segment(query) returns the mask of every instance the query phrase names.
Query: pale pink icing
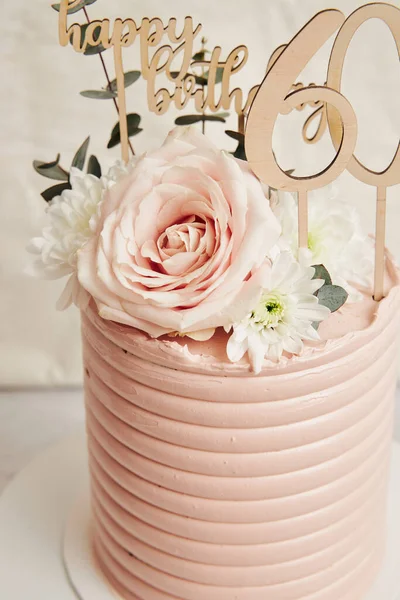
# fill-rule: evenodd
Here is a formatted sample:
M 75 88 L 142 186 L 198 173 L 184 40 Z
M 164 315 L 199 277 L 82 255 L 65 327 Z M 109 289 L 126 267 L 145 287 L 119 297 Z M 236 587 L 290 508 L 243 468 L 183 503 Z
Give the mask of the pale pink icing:
M 92 305 L 82 317 L 88 433 L 92 487 L 96 554 L 104 573 L 125 600 L 361 600 L 376 574 L 383 555 L 386 493 L 393 415 L 393 393 L 396 381 L 396 352 L 400 290 L 397 271 L 388 260 L 387 296 L 378 306 L 366 292 L 363 303 L 347 305 L 321 326 L 322 342 L 307 346 L 301 357 L 286 357 L 278 366 L 267 362 L 260 376 L 252 375 L 245 360 L 233 366 L 225 355 L 226 334 L 220 332 L 209 342 L 200 343 L 177 338 L 151 339 L 137 330 L 99 318 Z

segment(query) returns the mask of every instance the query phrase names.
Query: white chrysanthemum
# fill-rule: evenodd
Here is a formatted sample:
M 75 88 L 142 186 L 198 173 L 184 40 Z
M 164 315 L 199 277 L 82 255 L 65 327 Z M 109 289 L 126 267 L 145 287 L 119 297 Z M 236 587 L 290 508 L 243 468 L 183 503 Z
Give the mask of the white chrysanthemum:
M 71 168 L 70 181 L 72 189 L 63 191 L 61 196 L 56 196 L 50 203 L 47 210 L 49 224 L 43 229 L 42 237 L 33 238 L 27 250 L 38 256 L 29 269 L 30 274 L 47 279 L 55 279 L 70 276 L 57 305 L 58 310 L 65 310 L 72 302 L 83 308 L 89 299 L 88 295 L 79 284 L 76 273 L 77 267 L 77 253 L 87 242 L 92 236 L 96 227 L 99 207 L 103 197 L 104 186 L 100 179 L 92 175 L 86 174 L 75 168 Z
M 34 238 L 28 247 L 28 251 L 38 256 L 27 271 L 32 275 L 48 279 L 56 279 L 69 276 L 67 283 L 57 305 L 58 310 L 64 310 L 74 303 L 80 308 L 85 308 L 89 299 L 89 295 L 79 283 L 77 275 L 77 253 L 92 237 L 96 229 L 100 206 L 105 192 L 109 189 L 119 180 L 130 172 L 136 163 L 136 159 L 132 159 L 128 164 L 118 161 L 112 166 L 107 174 L 100 179 L 75 168 L 71 168 L 70 178 L 71 190 L 66 190 L 50 202 L 47 211 L 49 223 L 44 229 L 42 237 Z
M 279 244 L 279 250 L 290 250 L 296 259 L 306 266 L 323 264 L 331 275 L 333 283 L 344 287 L 349 294 L 349 301 L 354 302 L 361 299 L 361 295 L 351 284 L 359 285 L 363 287 L 371 287 L 373 278 L 374 252 L 372 239 L 363 235 L 358 214 L 355 208 L 344 201 L 338 200 L 336 188 L 332 185 L 309 193 L 308 213 L 309 221 L 308 249 L 298 249 L 297 198 L 288 192 L 278 192 L 274 199 L 275 203 L 273 209 L 282 226 L 282 234 Z
M 261 370 L 263 361 L 265 357 L 277 362 L 284 351 L 290 354 L 300 354 L 303 348 L 303 340 L 319 340 L 319 334 L 313 326 L 315 322 L 320 322 L 330 315 L 329 309 L 321 305 L 314 293 L 324 284 L 323 280 L 312 279 L 315 273 L 315 268 L 302 266 L 295 260 L 290 252 L 281 252 L 274 261 L 258 303 L 242 322 L 233 325 L 233 332 L 228 341 L 227 348 L 228 358 L 233 362 L 239 361 L 247 352 L 252 369 L 258 374 Z

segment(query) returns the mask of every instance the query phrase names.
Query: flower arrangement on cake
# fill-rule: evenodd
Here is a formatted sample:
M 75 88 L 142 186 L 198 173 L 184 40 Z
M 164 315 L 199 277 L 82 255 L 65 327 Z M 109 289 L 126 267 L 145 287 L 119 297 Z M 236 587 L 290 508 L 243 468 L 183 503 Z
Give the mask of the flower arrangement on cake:
M 230 333 L 226 352 L 231 361 L 239 361 L 246 353 L 254 372 L 260 372 L 264 357 L 277 361 L 283 353 L 300 354 L 305 342 L 319 340 L 318 324 L 348 301 L 358 301 L 351 284 L 355 282 L 371 287 L 373 270 L 373 246 L 368 237 L 362 237 L 354 209 L 332 197 L 332 190 L 322 191 L 310 204 L 309 249 L 298 252 L 296 205 L 291 194 L 276 194 L 271 206 L 264 188 L 246 163 L 217 148 L 193 126 L 174 129 L 160 148 L 133 160 L 126 166 L 118 162 L 101 178 L 75 168 L 71 169 L 71 189 L 52 199 L 47 210 L 49 223 L 42 236 L 33 240 L 29 249 L 37 255 L 34 270 L 48 279 L 69 277 L 58 306 L 61 310 L 73 303 L 84 310 L 90 298 L 94 299 L 101 317 L 134 327 L 153 337 L 180 335 L 200 341 L 208 340 L 220 326 Z

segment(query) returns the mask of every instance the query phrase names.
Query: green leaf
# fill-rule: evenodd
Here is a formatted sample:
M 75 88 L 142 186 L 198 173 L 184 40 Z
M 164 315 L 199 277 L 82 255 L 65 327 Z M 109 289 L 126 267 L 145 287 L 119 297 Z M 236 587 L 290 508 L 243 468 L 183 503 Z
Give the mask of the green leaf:
M 56 160 L 48 163 L 41 161 L 33 160 L 33 166 L 36 172 L 41 175 L 47 178 L 55 180 L 67 182 L 69 179 L 69 174 L 59 165 L 60 155 L 59 153 L 55 159 Z
M 322 263 L 317 265 L 313 265 L 314 270 L 315 268 L 315 273 L 313 279 L 323 279 L 325 283 L 323 284 L 328 286 L 332 285 L 332 281 L 329 273 Z
M 192 60 L 196 62 L 197 61 L 204 61 L 205 55 L 206 50 L 202 50 L 196 53 L 192 56 Z
M 68 14 L 73 14 L 79 11 L 86 6 L 93 4 L 98 0 L 82 0 L 74 7 L 69 9 L 67 13 Z M 60 11 L 60 3 L 55 3 L 57 4 L 52 4 L 52 8 L 58 12 Z
M 105 51 L 107 49 L 101 44 L 95 45 L 87 44 L 84 55 L 93 55 L 98 54 Z M 90 23 L 86 23 L 81 26 L 81 37 L 80 44 L 82 48 L 85 41 L 86 31 Z M 101 32 L 101 25 L 97 25 L 94 30 L 93 36 L 96 40 L 96 35 L 99 36 Z M 70 40 L 70 44 L 73 45 L 73 35 Z
M 80 91 L 80 95 L 87 98 L 94 99 L 99 99 L 103 100 L 116 98 L 117 94 L 111 91 L 107 90 L 86 90 L 81 92 Z
M 130 71 L 124 74 L 124 81 L 125 89 L 133 84 L 139 79 L 141 75 L 141 71 Z M 117 92 L 117 79 L 114 79 L 107 88 L 112 92 Z
M 332 313 L 338 310 L 346 301 L 348 297 L 348 294 L 345 289 L 340 286 L 334 285 L 325 285 L 317 292 L 317 296 L 320 304 L 329 308 Z
M 58 184 L 44 191 L 41 195 L 44 199 L 46 202 L 50 202 L 54 197 L 61 195 L 61 193 L 65 190 L 72 189 L 70 184 L 71 183 L 68 182 L 64 183 Z
M 221 83 L 222 81 L 224 70 L 224 68 L 222 67 L 217 67 L 216 72 L 215 83 Z
M 226 122 L 225 115 L 228 113 L 219 113 L 221 114 L 211 115 L 201 115 L 201 120 L 207 121 L 211 121 Z
M 234 153 L 233 154 L 234 157 L 242 160 L 247 161 L 247 157 L 246 155 L 244 143 L 239 142 L 239 143 Z
M 188 125 L 197 123 L 202 121 L 202 115 L 198 114 L 194 115 L 187 115 L 181 116 L 176 119 L 175 120 L 175 124 L 178 125 Z
M 202 75 L 204 76 L 195 75 L 195 80 L 197 84 L 201 86 L 205 86 L 208 84 L 208 80 L 206 76 L 206 74 Z
M 102 176 L 102 171 L 101 166 L 96 156 L 92 155 L 91 155 L 88 162 L 88 166 L 87 170 L 88 174 L 91 174 L 99 178 Z
M 139 126 L 141 119 L 140 115 L 135 113 L 131 113 L 127 115 L 128 135 L 130 138 L 140 133 L 143 130 Z M 111 133 L 110 139 L 107 146 L 110 149 L 116 146 L 121 143 L 120 128 L 120 124 L 121 123 L 117 122 L 113 129 Z
M 241 133 L 236 131 L 230 130 L 225 130 L 225 133 L 230 137 L 235 140 L 244 144 L 244 134 Z
M 141 119 L 140 115 L 135 113 L 131 113 L 127 115 L 128 131 L 128 135 L 131 129 L 132 130 L 138 129 Z M 120 132 L 120 125 L 119 120 L 114 127 L 111 133 L 111 138 L 115 135 Z
M 221 122 L 225 122 L 225 115 L 230 113 L 219 113 L 221 114 L 213 115 L 196 114 L 194 115 L 184 115 L 176 119 L 175 122 L 176 125 L 189 125 L 194 124 L 200 122 L 208 121 Z
M 76 153 L 73 159 L 72 164 L 71 166 L 77 168 L 81 170 L 83 170 L 90 141 L 90 135 L 83 143 Z

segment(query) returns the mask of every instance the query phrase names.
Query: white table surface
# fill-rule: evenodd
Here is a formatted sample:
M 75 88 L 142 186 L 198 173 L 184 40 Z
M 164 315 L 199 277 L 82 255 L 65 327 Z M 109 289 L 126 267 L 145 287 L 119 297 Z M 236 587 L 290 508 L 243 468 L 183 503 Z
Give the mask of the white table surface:
M 50 390 L 20 391 L 0 391 L 0 493 L 15 474 L 30 462 L 35 455 L 51 445 L 72 434 L 78 433 L 84 429 L 84 417 L 83 394 L 82 389 Z M 396 413 L 395 438 L 400 442 L 400 387 L 398 387 L 396 397 Z

